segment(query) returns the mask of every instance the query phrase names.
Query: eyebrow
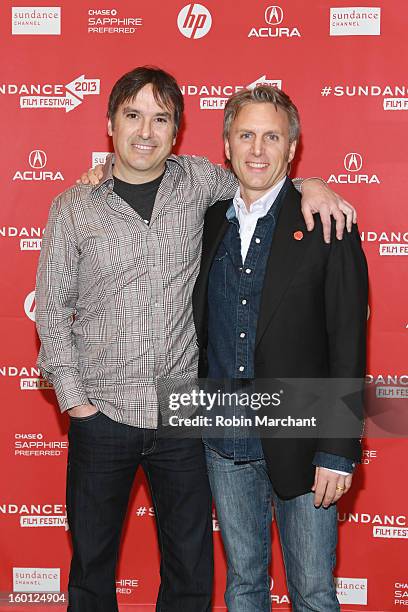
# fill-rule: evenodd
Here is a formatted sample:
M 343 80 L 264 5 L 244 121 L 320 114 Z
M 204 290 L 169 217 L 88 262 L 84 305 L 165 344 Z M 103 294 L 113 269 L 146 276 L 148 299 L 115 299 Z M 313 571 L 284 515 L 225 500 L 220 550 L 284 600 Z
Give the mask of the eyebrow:
M 265 132 L 263 133 L 266 134 L 275 134 L 282 135 L 282 133 L 281 131 L 272 129 Z M 248 133 L 255 134 L 254 130 L 252 129 L 248 129 L 242 128 L 244 129 L 240 129 L 239 132 L 240 134 L 244 133 Z
M 144 114 L 141 111 L 135 108 L 130 106 L 127 106 L 123 108 L 122 113 L 124 114 L 131 113 L 135 113 Z M 163 111 L 164 112 L 157 113 L 153 116 L 158 117 L 162 117 L 166 118 L 171 119 L 171 115 L 169 112 Z

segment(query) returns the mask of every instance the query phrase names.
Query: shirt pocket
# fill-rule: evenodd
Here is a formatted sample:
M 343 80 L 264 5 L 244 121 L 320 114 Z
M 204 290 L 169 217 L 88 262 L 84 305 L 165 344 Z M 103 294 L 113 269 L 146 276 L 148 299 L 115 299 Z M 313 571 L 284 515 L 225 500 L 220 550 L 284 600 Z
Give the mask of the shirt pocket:
M 212 264 L 209 279 L 209 296 L 214 295 L 223 297 L 225 300 L 227 297 L 227 283 L 229 263 L 229 255 L 227 250 L 223 244 L 221 244 L 217 251 Z

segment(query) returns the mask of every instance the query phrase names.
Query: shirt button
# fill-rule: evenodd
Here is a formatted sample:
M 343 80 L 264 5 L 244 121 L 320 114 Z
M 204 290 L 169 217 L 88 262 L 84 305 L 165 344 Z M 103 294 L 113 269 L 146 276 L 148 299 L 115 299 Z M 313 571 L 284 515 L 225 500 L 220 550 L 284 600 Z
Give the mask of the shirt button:
M 241 304 L 246 305 L 247 304 L 247 300 L 246 299 L 242 299 Z
M 262 241 L 258 238 L 255 238 L 255 242 L 258 244 Z
M 245 338 L 246 334 L 243 332 L 240 333 L 240 338 Z
M 248 268 L 244 271 L 248 274 L 249 274 L 253 271 L 249 268 Z
M 239 369 L 240 372 L 243 372 L 245 368 L 243 367 L 245 366 L 240 366 Z

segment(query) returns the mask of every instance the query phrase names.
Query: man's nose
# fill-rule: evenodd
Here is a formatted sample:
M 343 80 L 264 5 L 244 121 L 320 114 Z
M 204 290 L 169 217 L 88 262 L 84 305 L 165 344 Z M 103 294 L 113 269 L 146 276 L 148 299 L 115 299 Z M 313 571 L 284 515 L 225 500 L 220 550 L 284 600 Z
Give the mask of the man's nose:
M 152 126 L 151 121 L 150 119 L 145 117 L 140 127 L 140 135 L 142 138 L 146 140 L 150 138 L 152 133 Z
M 252 153 L 256 156 L 260 156 L 263 152 L 263 141 L 261 136 L 256 136 L 253 141 L 252 146 Z

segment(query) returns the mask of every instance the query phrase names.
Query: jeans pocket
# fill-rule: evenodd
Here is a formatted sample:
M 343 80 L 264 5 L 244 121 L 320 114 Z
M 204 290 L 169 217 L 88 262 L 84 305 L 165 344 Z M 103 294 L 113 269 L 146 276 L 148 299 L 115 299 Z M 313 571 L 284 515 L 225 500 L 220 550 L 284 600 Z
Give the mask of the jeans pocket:
M 90 415 L 82 417 L 78 417 L 69 415 L 70 420 L 73 422 L 87 422 L 95 419 L 102 414 L 98 409 L 96 412 Z

